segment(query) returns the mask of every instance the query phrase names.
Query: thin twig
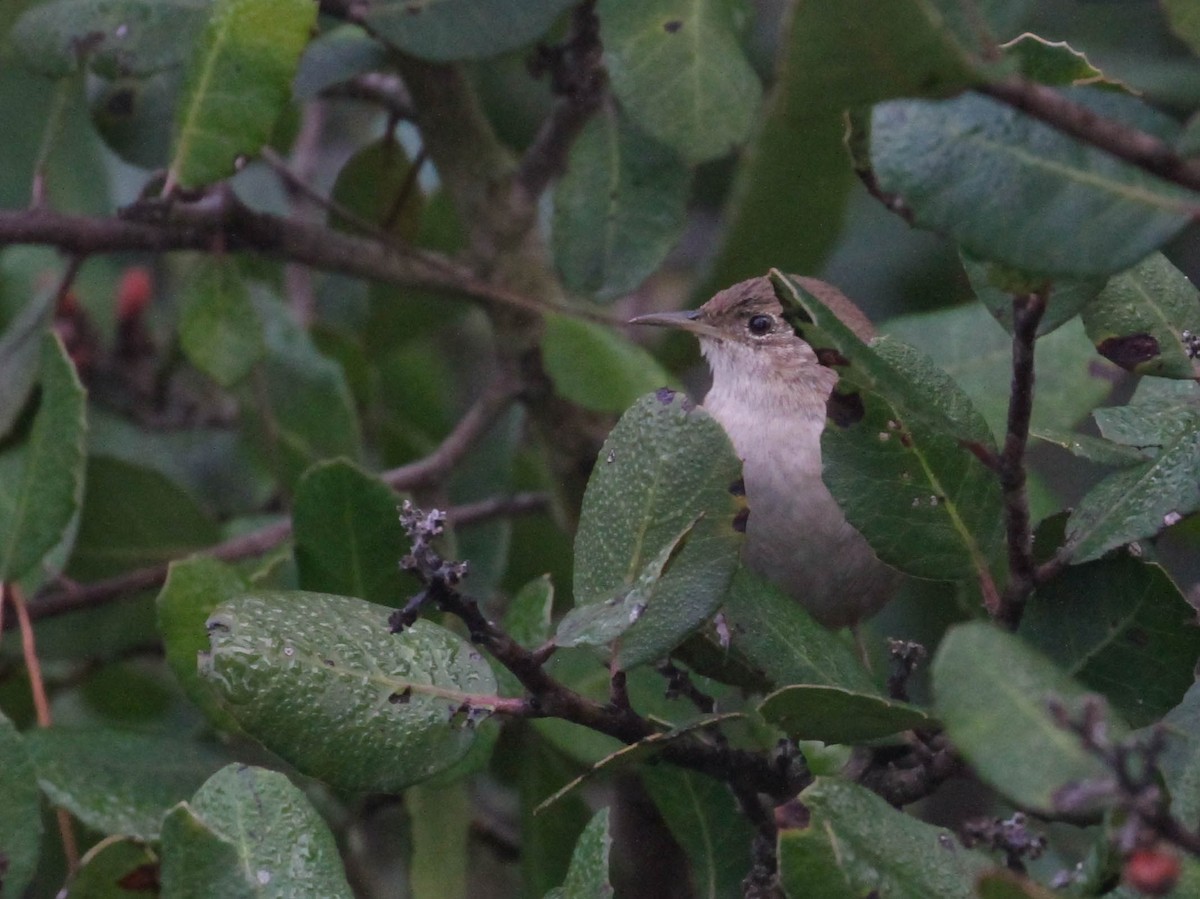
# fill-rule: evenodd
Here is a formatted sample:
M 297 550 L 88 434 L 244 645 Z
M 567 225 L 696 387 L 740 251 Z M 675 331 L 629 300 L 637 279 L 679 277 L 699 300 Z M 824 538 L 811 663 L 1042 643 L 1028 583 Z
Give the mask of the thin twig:
M 1152 174 L 1192 190 L 1200 191 L 1200 159 L 1183 159 L 1167 144 L 1151 135 L 1100 115 L 1065 96 L 1061 92 L 1019 76 L 1011 76 L 1003 79 L 978 85 L 974 90 L 1015 108 L 1065 133 L 1135 165 Z
M 1046 307 L 1047 296 L 1044 291 L 1013 297 L 1014 320 L 1012 343 L 1012 376 L 1005 442 L 999 457 L 998 476 L 1003 493 L 1008 559 L 1008 582 L 996 609 L 989 609 L 995 619 L 1014 631 L 1020 621 L 1025 604 L 1035 585 L 1031 524 L 1027 491 L 1025 458 L 1032 412 L 1035 380 L 1034 361 L 1037 330 Z
M 16 615 L 20 632 L 24 662 L 29 680 L 38 728 L 52 727 L 52 718 L 37 650 L 33 625 L 20 587 L 16 583 L 0 584 L 0 610 L 5 606 L 5 594 Z M 73 875 L 79 869 L 79 853 L 72 822 L 69 814 L 65 809 L 55 808 L 57 821 L 69 873 Z

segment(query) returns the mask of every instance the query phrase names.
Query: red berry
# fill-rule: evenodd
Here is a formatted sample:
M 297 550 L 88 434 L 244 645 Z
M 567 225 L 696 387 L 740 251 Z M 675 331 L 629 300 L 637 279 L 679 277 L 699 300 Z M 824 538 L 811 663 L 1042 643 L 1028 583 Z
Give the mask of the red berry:
M 117 293 L 117 317 L 119 321 L 125 321 L 139 316 L 151 300 L 153 287 L 152 276 L 146 267 L 134 266 L 126 269 L 122 274 Z
M 1133 889 L 1150 896 L 1165 896 L 1176 886 L 1181 874 L 1181 865 L 1177 855 L 1158 847 L 1136 850 L 1126 858 L 1123 875 L 1125 882 Z

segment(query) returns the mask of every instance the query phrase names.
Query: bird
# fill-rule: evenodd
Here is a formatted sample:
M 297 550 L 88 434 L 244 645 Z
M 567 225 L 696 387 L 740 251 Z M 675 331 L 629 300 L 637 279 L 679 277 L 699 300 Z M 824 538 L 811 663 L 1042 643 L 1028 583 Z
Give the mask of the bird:
M 744 564 L 797 601 L 820 623 L 831 629 L 856 626 L 879 610 L 895 591 L 900 574 L 882 562 L 863 536 L 849 523 L 822 479 L 821 436 L 827 416 L 827 404 L 838 376 L 789 325 L 768 277 L 755 277 L 720 291 L 696 310 L 644 314 L 631 320 L 631 324 L 670 327 L 695 335 L 712 375 L 712 384 L 700 405 L 723 427 L 743 465 L 745 497 L 749 510 L 742 553 Z M 799 285 L 819 299 L 863 341 L 875 333 L 867 317 L 838 288 L 817 279 L 792 276 Z

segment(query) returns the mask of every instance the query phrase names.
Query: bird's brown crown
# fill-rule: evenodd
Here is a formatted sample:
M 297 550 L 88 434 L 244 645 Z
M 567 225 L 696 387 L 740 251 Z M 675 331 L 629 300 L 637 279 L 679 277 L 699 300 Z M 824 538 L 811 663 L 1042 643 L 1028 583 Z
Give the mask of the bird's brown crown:
M 721 320 L 734 313 L 760 310 L 780 315 L 782 310 L 771 283 L 767 277 L 763 276 L 743 281 L 717 293 L 701 307 L 701 311 L 708 320 L 714 322 Z M 790 276 L 802 287 L 823 303 L 864 342 L 875 337 L 874 328 L 867 317 L 851 300 L 830 284 L 808 277 Z

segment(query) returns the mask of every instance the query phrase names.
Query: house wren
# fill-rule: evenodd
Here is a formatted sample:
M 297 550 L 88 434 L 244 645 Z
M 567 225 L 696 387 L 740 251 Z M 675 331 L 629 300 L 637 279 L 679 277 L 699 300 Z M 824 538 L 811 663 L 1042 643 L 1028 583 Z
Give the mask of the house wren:
M 784 590 L 828 628 L 854 625 L 878 610 L 891 595 L 898 579 L 897 572 L 880 562 L 863 537 L 850 525 L 823 482 L 820 441 L 827 414 L 826 405 L 838 375 L 818 361 L 817 356 L 784 319 L 769 279 L 760 276 L 721 291 L 697 310 L 643 315 L 631 323 L 673 327 L 695 334 L 712 373 L 712 385 L 701 405 L 724 427 L 742 464 L 749 513 L 742 556 L 747 566 Z M 818 298 L 861 338 L 872 336 L 871 323 L 852 302 L 832 286 L 810 278 L 795 279 Z

